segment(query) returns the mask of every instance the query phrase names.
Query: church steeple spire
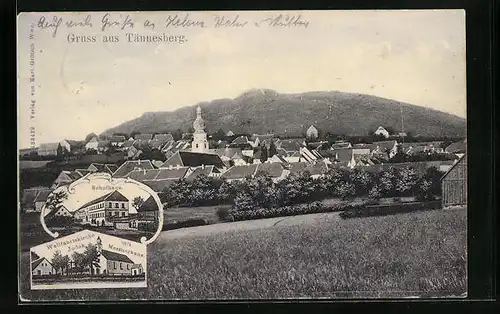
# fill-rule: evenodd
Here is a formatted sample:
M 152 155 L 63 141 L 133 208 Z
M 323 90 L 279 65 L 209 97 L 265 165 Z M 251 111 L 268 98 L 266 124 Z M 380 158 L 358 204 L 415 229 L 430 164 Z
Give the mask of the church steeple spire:
M 205 124 L 203 119 L 201 115 L 201 108 L 199 105 L 197 108 L 196 114 L 197 112 L 197 116 L 193 124 L 193 128 L 195 131 L 195 133 L 205 133 Z
M 201 153 L 209 151 L 209 147 L 207 139 L 207 135 L 205 131 L 205 123 L 201 115 L 202 111 L 200 106 L 198 106 L 196 112 L 197 116 L 193 124 L 193 128 L 194 130 L 192 146 L 191 150 L 194 152 L 201 152 Z

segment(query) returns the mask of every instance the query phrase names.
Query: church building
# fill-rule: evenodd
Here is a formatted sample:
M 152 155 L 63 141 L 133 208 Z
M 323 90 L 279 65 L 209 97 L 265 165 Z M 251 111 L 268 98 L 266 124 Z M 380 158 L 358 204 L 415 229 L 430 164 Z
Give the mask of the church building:
M 207 134 L 205 131 L 205 123 L 201 115 L 201 108 L 202 107 L 198 106 L 197 111 L 197 116 L 193 124 L 194 133 L 193 134 L 193 139 L 191 147 L 192 152 L 204 153 L 209 152 L 209 144 L 207 138 Z

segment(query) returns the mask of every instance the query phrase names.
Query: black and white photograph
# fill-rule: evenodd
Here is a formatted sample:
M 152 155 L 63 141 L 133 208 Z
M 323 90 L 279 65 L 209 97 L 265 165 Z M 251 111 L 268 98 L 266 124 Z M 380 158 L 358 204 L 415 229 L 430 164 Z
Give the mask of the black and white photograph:
M 26 301 L 193 300 L 235 300 L 467 298 L 468 277 L 467 230 L 467 127 L 465 10 L 327 10 L 319 11 L 45 12 L 23 13 L 18 16 L 18 108 L 20 272 L 19 295 Z M 147 287 L 124 286 L 101 289 L 33 289 L 33 283 L 74 278 L 108 278 L 104 266 L 71 268 L 71 257 L 57 256 L 56 265 L 64 258 L 66 267 L 54 267 L 54 258 L 32 249 L 76 232 L 96 232 L 147 246 Z M 129 267 L 137 267 L 125 257 L 101 251 L 102 260 L 119 259 Z
M 55 189 L 48 195 L 45 203 L 42 207 L 41 216 L 44 224 L 47 228 L 49 233 L 56 235 L 74 233 L 78 231 L 90 229 L 107 234 L 117 236 L 138 242 L 151 243 L 161 229 L 163 214 L 161 202 L 157 194 L 146 185 L 131 179 L 113 178 L 107 173 L 89 173 L 81 178 L 75 180 L 69 184 L 63 185 Z
M 31 289 L 99 289 L 109 287 L 146 287 L 146 245 L 120 239 L 116 237 L 85 230 L 35 247 L 30 250 L 31 266 Z

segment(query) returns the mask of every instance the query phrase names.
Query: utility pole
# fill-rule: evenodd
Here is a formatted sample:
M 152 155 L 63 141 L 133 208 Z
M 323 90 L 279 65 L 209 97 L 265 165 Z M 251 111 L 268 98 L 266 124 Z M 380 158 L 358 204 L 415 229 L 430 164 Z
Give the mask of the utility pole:
M 402 132 L 401 136 L 402 138 L 402 143 L 404 143 L 404 125 L 403 110 L 401 105 L 400 105 L 401 121 L 402 129 L 401 133 Z

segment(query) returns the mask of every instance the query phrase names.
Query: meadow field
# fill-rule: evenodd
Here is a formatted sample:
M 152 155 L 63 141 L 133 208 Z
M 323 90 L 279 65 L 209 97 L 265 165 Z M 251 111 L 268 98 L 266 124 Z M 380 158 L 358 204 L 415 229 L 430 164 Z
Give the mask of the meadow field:
M 38 300 L 74 299 L 79 300 L 148 299 L 168 300 L 181 299 L 269 299 L 292 298 L 373 298 L 463 296 L 467 286 L 466 265 L 466 208 L 451 210 L 436 210 L 378 217 L 340 219 L 338 213 L 318 214 L 270 220 L 266 219 L 240 222 L 254 227 L 230 230 L 239 223 L 230 223 L 185 229 L 210 231 L 189 234 L 183 229 L 163 232 L 157 240 L 148 247 L 148 287 L 140 289 L 117 289 L 29 291 L 29 254 L 23 253 L 21 257 L 21 294 L 25 299 Z M 217 232 L 217 226 L 225 227 Z M 284 223 L 289 219 L 295 223 Z

